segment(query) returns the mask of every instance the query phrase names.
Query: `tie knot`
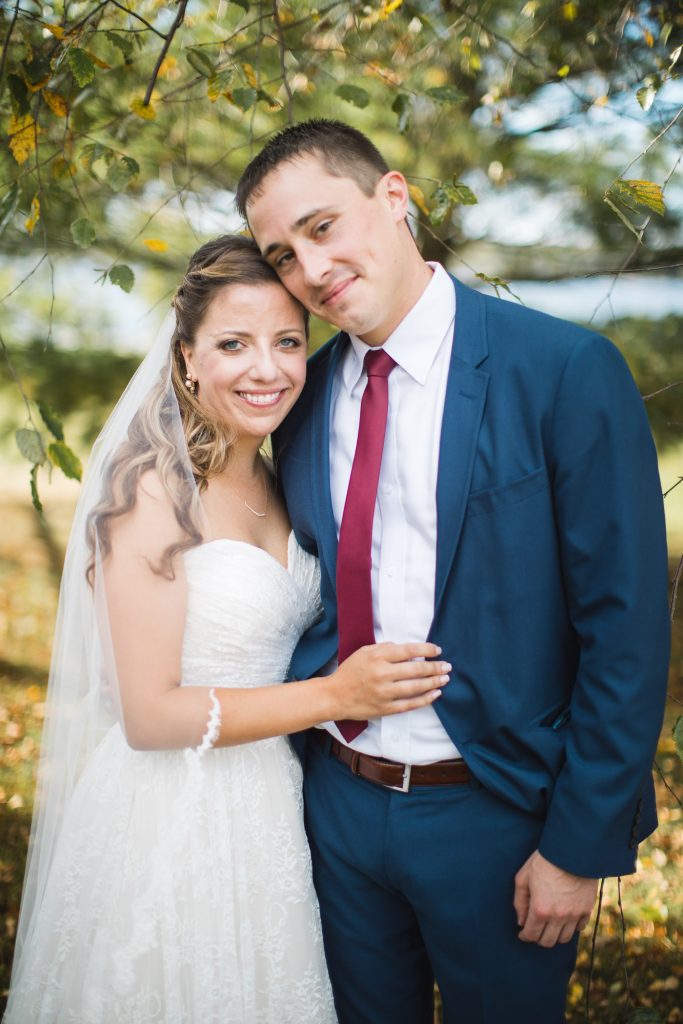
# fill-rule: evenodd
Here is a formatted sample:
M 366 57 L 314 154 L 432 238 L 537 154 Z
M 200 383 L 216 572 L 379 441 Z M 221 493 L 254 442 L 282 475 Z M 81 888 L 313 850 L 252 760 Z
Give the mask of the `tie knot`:
M 364 366 L 367 376 L 388 377 L 397 364 L 390 355 L 381 349 L 373 349 L 366 353 L 364 361 Z

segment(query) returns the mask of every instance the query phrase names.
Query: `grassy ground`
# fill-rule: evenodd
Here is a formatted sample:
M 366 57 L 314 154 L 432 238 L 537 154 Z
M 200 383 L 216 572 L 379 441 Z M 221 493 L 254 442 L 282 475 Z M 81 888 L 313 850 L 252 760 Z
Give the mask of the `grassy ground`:
M 0 672 L 0 934 L 0 1013 L 8 980 L 31 812 L 36 763 L 44 705 L 45 687 L 63 546 L 78 485 L 62 483 L 44 490 L 47 526 L 42 525 L 27 501 L 25 476 L 9 471 L 0 505 Z M 616 880 L 607 881 L 597 935 L 589 1011 L 585 1010 L 590 958 L 590 935 L 582 940 L 577 969 L 569 989 L 568 1024 L 590 1021 L 606 1024 L 629 1021 L 632 1007 L 652 1008 L 656 1021 L 683 1022 L 683 963 L 679 952 L 683 928 L 683 890 L 679 882 L 683 857 L 683 812 L 666 786 L 683 796 L 683 769 L 674 751 L 670 727 L 681 708 L 671 699 L 658 753 L 658 764 L 665 778 L 658 781 L 661 826 L 653 839 L 641 846 L 639 874 L 622 881 L 624 946 Z M 683 701 L 683 661 L 682 592 L 673 653 L 670 690 L 673 698 Z M 683 517 L 671 503 L 672 555 L 683 550 Z M 665 487 L 676 480 L 678 454 L 662 467 Z

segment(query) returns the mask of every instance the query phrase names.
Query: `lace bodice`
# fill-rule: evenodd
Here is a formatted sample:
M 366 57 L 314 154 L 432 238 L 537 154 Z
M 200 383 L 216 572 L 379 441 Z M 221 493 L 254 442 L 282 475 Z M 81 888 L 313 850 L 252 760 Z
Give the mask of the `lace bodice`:
M 299 547 L 292 532 L 288 542 L 288 564 L 286 568 L 265 551 L 242 541 L 223 539 L 208 542 L 186 552 L 184 557 L 188 588 L 188 601 L 182 660 L 182 685 L 257 686 L 280 682 L 285 679 L 293 651 L 300 636 L 321 613 L 319 561 Z

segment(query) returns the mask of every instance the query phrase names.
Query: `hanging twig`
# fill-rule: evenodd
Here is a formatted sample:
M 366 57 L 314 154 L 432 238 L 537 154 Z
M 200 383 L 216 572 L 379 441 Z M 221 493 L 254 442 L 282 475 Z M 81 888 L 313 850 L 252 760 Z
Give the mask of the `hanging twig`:
M 278 0 L 273 0 L 273 18 L 278 41 L 281 71 L 283 84 L 287 95 L 287 120 L 289 124 L 293 123 L 294 118 L 293 113 L 293 96 L 287 76 L 287 72 L 285 58 L 286 49 L 283 28 L 280 19 L 278 7 Z
M 601 913 L 605 880 L 603 877 L 600 881 L 596 916 L 592 934 L 590 958 L 588 979 L 586 985 L 586 991 L 584 1017 L 586 1024 L 589 1022 L 590 998 L 594 969 L 596 945 L 597 936 Z
M 621 925 L 621 960 L 625 983 L 626 987 L 626 991 L 629 1007 L 633 1007 L 633 1000 L 626 960 L 626 928 L 621 893 L 621 876 L 617 876 L 617 883 L 618 905 L 619 908 Z

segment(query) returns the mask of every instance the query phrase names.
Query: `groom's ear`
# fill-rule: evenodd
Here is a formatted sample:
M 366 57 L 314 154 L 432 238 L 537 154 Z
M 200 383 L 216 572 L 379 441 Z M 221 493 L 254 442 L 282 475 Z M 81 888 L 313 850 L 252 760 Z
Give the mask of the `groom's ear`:
M 393 170 L 386 173 L 377 184 L 376 195 L 382 199 L 387 205 L 395 222 L 399 223 L 406 220 L 409 206 L 409 195 L 407 181 L 399 171 Z

